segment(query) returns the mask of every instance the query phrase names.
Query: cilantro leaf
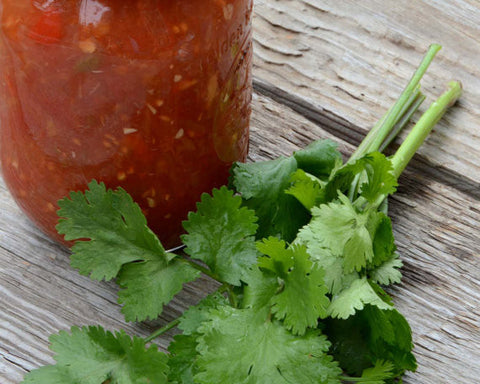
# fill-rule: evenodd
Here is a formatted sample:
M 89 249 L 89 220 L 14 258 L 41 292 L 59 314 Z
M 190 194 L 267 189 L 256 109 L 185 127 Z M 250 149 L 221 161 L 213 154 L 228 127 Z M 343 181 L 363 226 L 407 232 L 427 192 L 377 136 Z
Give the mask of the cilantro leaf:
M 312 261 L 320 266 L 325 272 L 324 282 L 330 294 L 335 295 L 341 291 L 345 287 L 351 284 L 355 280 L 359 278 L 359 274 L 355 271 L 347 274 L 344 271 L 344 263 L 343 258 L 334 255 L 330 249 L 322 247 L 322 242 L 317 238 L 318 234 L 309 226 L 305 226 L 300 232 L 294 243 L 306 245 L 308 254 L 310 255 Z
M 338 146 L 334 141 L 328 140 L 318 140 L 311 143 L 305 148 L 294 153 L 294 157 L 298 163 L 298 167 L 306 172 L 319 178 L 322 180 L 327 180 L 334 169 L 342 164 L 342 157 L 340 153 L 337 149 Z
M 197 371 L 196 366 L 197 352 L 196 350 L 197 346 L 196 337 L 199 335 L 176 335 L 168 348 L 170 355 L 168 363 L 170 369 L 169 378 L 169 382 L 173 382 L 179 384 L 195 384 L 194 377 Z
M 374 152 L 365 156 L 362 160 L 363 161 L 367 179 L 361 186 L 360 191 L 361 196 L 365 198 L 368 201 L 373 203 L 380 197 L 392 194 L 396 191 L 396 187 L 398 186 L 396 178 L 393 173 L 393 166 L 391 160 L 387 159 L 384 155 L 378 152 Z
M 69 371 L 67 367 L 61 367 L 57 365 L 53 365 L 49 366 L 44 366 L 37 369 L 33 370 L 27 374 L 21 384 L 63 384 L 67 383 L 72 384 L 82 384 L 79 380 L 72 376 Z
M 223 307 L 211 312 L 210 320 L 202 325 L 199 330 L 201 334 L 198 340 L 199 344 L 197 348 L 199 355 L 197 362 L 199 371 L 194 380 L 200 384 L 229 384 L 233 383 L 258 384 L 270 383 L 283 384 L 329 384 L 340 383 L 338 377 L 341 371 L 331 357 L 326 354 L 330 344 L 324 336 L 320 334 L 318 330 L 311 330 L 302 336 L 294 336 L 290 333 L 277 321 L 266 321 L 266 313 L 248 309 L 236 309 L 229 307 Z
M 27 374 L 24 383 L 47 384 L 59 383 L 86 384 L 98 384 L 110 380 L 111 384 L 163 383 L 167 383 L 168 368 L 167 363 L 167 356 L 159 351 L 155 345 L 147 349 L 144 340 L 136 337 L 132 339 L 122 331 L 114 334 L 106 332 L 102 327 L 93 327 L 72 328 L 70 333 L 63 331 L 56 335 L 51 336 L 51 349 L 56 353 L 55 358 L 57 362 L 56 366 L 45 367 Z
M 392 284 L 401 282 L 402 274 L 399 268 L 402 268 L 403 264 L 399 258 L 398 254 L 395 253 L 393 257 L 374 269 L 368 271 L 369 276 L 371 281 L 386 286 Z
M 269 237 L 269 238 L 257 243 L 257 248 L 264 256 L 259 257 L 258 262 L 258 267 L 269 270 L 284 279 L 288 273 L 295 265 L 295 256 L 291 249 L 286 248 L 286 242 L 274 237 Z
M 312 210 L 313 217 L 310 223 L 299 231 L 299 236 L 304 237 L 318 241 L 318 245 L 329 250 L 335 255 L 339 257 L 343 255 L 345 244 L 352 237 L 358 222 L 363 224 L 366 220 L 356 210 L 349 200 L 345 196 L 341 195 L 340 202 L 334 202 L 327 204 L 323 204 L 318 207 L 314 207 Z
M 396 249 L 391 220 L 387 215 L 382 212 L 378 212 L 375 214 L 370 216 L 369 230 L 373 235 L 373 246 L 374 258 L 372 261 L 373 266 L 378 266 L 389 260 L 394 256 Z
M 233 169 L 233 187 L 241 194 L 246 206 L 254 210 L 259 219 L 258 224 L 257 238 L 279 235 L 287 241 L 293 240 L 299 228 L 308 222 L 310 216 L 308 211 L 292 196 L 285 193 L 286 189 L 290 187 L 290 177 L 297 169 L 297 163 L 294 157 L 281 157 L 277 159 L 254 163 L 237 163 Z
M 317 264 L 311 262 L 305 246 L 295 245 L 285 249 L 286 243 L 275 238 L 269 238 L 258 244 L 259 251 L 269 256 L 259 258 L 259 266 L 267 268 L 276 273 L 282 284 L 282 290 L 271 298 L 272 312 L 278 320 L 284 320 L 285 327 L 295 334 L 304 334 L 308 327 L 316 327 L 318 318 L 326 316 L 326 310 L 330 302 L 326 295 L 328 290 L 324 282 L 324 270 Z
M 362 221 L 358 221 L 356 224 L 357 226 L 345 244 L 344 249 L 344 266 L 345 272 L 349 273 L 355 271 L 359 271 L 366 266 L 368 262 L 372 260 L 374 255 L 373 248 L 372 239 L 368 230 Z M 364 219 L 366 215 L 359 216 L 360 220 Z
M 198 344 L 197 339 L 200 335 L 196 332 L 202 324 L 210 319 L 210 311 L 223 306 L 228 305 L 227 299 L 218 292 L 208 296 L 196 305 L 191 307 L 184 312 L 180 319 L 178 328 L 183 330 L 183 334 L 175 336 L 173 341 L 168 348 L 170 355 L 169 363 L 170 371 L 169 379 L 174 382 L 180 384 L 195 384 L 194 377 L 197 371 L 196 362 L 198 354 L 196 350 Z
M 189 265 L 177 259 L 172 260 L 168 263 L 160 258 L 155 258 L 144 262 L 132 263 L 123 266 L 119 274 L 117 282 L 121 288 L 118 295 L 118 302 L 123 305 L 122 311 L 127 321 L 143 321 L 149 319 L 155 319 L 162 311 L 164 306 L 183 288 L 183 284 L 199 278 L 200 272 Z
M 347 163 L 333 171 L 327 183 L 324 188 L 324 202 L 327 203 L 334 200 L 338 197 L 339 192 L 342 194 L 347 194 L 353 183 L 356 177 L 362 173 L 365 169 L 365 162 L 363 158 L 351 163 Z
M 60 210 L 57 212 L 60 217 L 57 229 L 60 234 L 64 234 L 67 241 L 78 240 L 72 248 L 71 266 L 77 268 L 81 274 L 87 275 L 96 280 L 110 280 L 116 276 L 123 265 L 130 262 L 161 256 L 166 258 L 164 249 L 156 236 L 147 226 L 146 220 L 140 208 L 124 190 L 120 188 L 115 191 L 107 190 L 104 184 L 92 181 L 85 192 L 72 192 L 69 197 L 59 201 Z
M 378 152 L 372 152 L 359 159 L 351 163 L 347 163 L 333 172 L 325 188 L 325 195 L 326 201 L 330 201 L 336 198 L 339 191 L 345 195 L 351 187 L 357 177 L 361 181 L 359 195 L 369 202 L 374 203 L 381 197 L 394 193 L 398 184 L 393 172 L 393 166 L 391 160 L 386 158 L 385 155 Z M 353 196 L 352 201 L 356 199 L 359 196 Z
M 378 360 L 373 367 L 367 368 L 363 371 L 361 378 L 355 382 L 359 383 L 372 384 L 385 384 L 385 380 L 392 379 L 396 376 L 393 372 L 394 368 L 393 362 Z
M 299 235 L 300 241 L 311 241 L 315 239 L 320 247 L 330 250 L 333 255 L 339 257 L 343 257 L 343 266 L 346 274 L 350 273 L 354 271 L 359 271 L 367 265 L 374 257 L 373 242 L 369 229 L 369 223 L 372 213 L 371 211 L 364 212 L 360 212 L 355 208 L 347 197 L 340 193 L 339 200 L 328 204 L 323 204 L 312 209 L 313 219 L 308 225 L 300 230 Z
M 259 229 L 257 235 L 258 240 L 270 236 L 279 236 L 287 241 L 292 241 L 295 237 L 298 229 L 307 223 L 310 217 L 308 210 L 312 203 L 312 199 L 316 199 L 317 190 L 313 183 L 309 185 L 309 190 L 302 191 L 302 186 L 294 186 L 290 189 L 292 181 L 291 176 L 300 169 L 321 180 L 327 180 L 333 169 L 341 165 L 341 156 L 336 148 L 336 144 L 328 140 L 321 140 L 312 143 L 305 149 L 295 152 L 292 157 L 279 157 L 279 159 L 247 164 L 237 163 L 232 169 L 232 183 L 235 188 L 242 196 L 247 206 L 254 209 L 259 218 Z
M 104 184 L 92 180 L 86 193 L 76 192 L 70 193 L 70 199 L 65 199 L 59 202 L 61 208 L 59 214 L 62 218 L 57 227 L 60 233 L 65 233 L 65 240 L 86 239 L 77 241 L 72 249 L 71 264 L 85 274 L 90 273 L 92 279 L 111 279 L 118 275 L 118 282 L 122 289 L 119 293 L 119 302 L 124 304 L 123 311 L 127 321 L 141 321 L 156 317 L 161 313 L 164 304 L 169 302 L 176 293 L 182 289 L 184 283 L 194 280 L 199 276 L 199 272 L 177 260 L 173 260 L 176 256 L 172 254 L 167 254 L 156 236 L 147 226 L 146 220 L 140 208 L 125 191 L 119 188 L 115 191 L 107 190 Z
M 316 177 L 306 173 L 302 169 L 298 169 L 295 173 L 293 173 L 290 180 L 292 185 L 284 192 L 295 197 L 306 209 L 311 210 L 314 206 L 323 202 L 323 183 L 318 179 Z
M 207 264 L 214 274 L 218 276 L 220 280 L 238 286 L 246 269 L 255 264 L 257 255 L 254 236 L 258 227 L 256 223 L 257 219 L 253 211 L 245 207 L 241 207 L 242 201 L 241 197 L 233 195 L 233 191 L 229 190 L 225 187 L 213 190 L 213 196 L 204 193 L 201 198 L 201 202 L 197 204 L 197 213 L 189 213 L 188 220 L 183 224 L 188 234 L 181 237 L 186 247 L 185 252 L 195 259 L 201 260 Z
M 325 333 L 332 343 L 331 352 L 344 370 L 351 375 L 359 375 L 366 369 L 370 368 L 379 361 L 387 361 L 394 365 L 392 377 L 400 376 L 406 370 L 414 371 L 416 367 L 415 357 L 412 353 L 413 344 L 410 327 L 404 317 L 396 309 L 383 310 L 375 306 L 367 305 L 363 309 L 347 319 L 335 319 L 329 318 L 325 320 Z
M 202 300 L 196 305 L 189 308 L 184 312 L 180 318 L 180 323 L 177 327 L 182 330 L 184 335 L 190 335 L 196 332 L 200 325 L 209 318 L 209 311 L 228 304 L 228 300 L 224 296 L 217 292 L 208 296 Z
M 280 287 L 277 276 L 272 272 L 265 270 L 261 271 L 258 267 L 253 267 L 249 272 L 245 280 L 244 292 L 242 304 L 242 308 L 251 308 L 258 310 L 271 307 L 271 298 L 278 292 Z
M 376 292 L 369 283 L 366 277 L 352 281 L 354 282 L 351 285 L 343 290 L 333 298 L 327 312 L 331 317 L 345 319 L 355 314 L 355 312 L 363 309 L 365 305 L 369 304 L 385 310 L 393 309 L 393 307 L 385 302 Z
M 370 215 L 370 233 L 374 233 L 373 247 L 374 253 L 374 257 L 371 263 L 367 267 L 367 276 L 369 276 L 370 280 L 378 284 L 387 285 L 400 282 L 402 275 L 399 269 L 403 266 L 398 254 L 396 253 L 396 249 L 394 237 L 392 229 L 391 219 L 382 212 L 378 212 L 374 215 Z
M 369 342 L 371 350 L 371 354 L 377 359 L 387 359 L 393 362 L 397 371 L 403 372 L 404 370 L 416 371 L 416 360 L 412 352 L 413 347 L 411 331 L 410 327 L 407 321 L 401 313 L 395 309 L 389 310 L 381 310 L 381 308 L 369 305 L 362 311 L 361 316 L 368 323 L 369 333 Z

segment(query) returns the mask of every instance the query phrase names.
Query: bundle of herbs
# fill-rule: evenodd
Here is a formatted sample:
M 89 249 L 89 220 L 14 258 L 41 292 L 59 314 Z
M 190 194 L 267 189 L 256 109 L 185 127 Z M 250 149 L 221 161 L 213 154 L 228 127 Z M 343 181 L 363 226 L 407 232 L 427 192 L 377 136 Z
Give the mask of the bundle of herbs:
M 157 383 L 200 384 L 280 384 L 397 383 L 406 371 L 414 371 L 416 367 L 410 325 L 395 308 L 384 287 L 400 282 L 402 263 L 396 251 L 391 221 L 387 214 L 387 198 L 395 192 L 399 176 L 438 120 L 462 93 L 460 83 L 451 81 L 447 91 L 434 102 L 418 121 L 393 156 L 386 157 L 382 151 L 408 122 L 425 98 L 420 91 L 419 82 L 440 46 L 433 45 L 397 102 L 371 131 L 345 165 L 335 144 L 329 140 L 318 141 L 286 158 L 254 163 L 234 165 L 230 184 L 203 196 L 184 224 L 184 252 L 167 252 L 149 227 L 139 207 L 123 189 L 107 190 L 103 184 L 92 180 L 86 192 L 74 192 L 60 202 L 58 231 L 69 241 L 75 240 L 71 257 L 72 266 L 95 280 L 116 280 L 120 288 L 118 298 L 127 321 L 141 321 L 157 318 L 167 303 L 188 283 L 205 274 L 219 282 L 217 291 L 147 338 L 131 337 L 123 331 L 112 333 L 99 326 L 75 327 L 50 337 L 57 364 L 34 370 L 26 376 L 24 383 L 47 384 Z M 179 328 L 166 353 L 159 351 L 153 340 L 174 327 Z

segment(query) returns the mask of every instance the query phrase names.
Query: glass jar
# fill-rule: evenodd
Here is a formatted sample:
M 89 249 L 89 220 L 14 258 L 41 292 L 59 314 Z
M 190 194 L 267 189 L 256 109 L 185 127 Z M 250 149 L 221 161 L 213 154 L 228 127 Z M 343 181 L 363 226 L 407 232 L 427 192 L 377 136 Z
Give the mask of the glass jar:
M 61 241 L 54 228 L 57 221 L 57 201 L 73 190 L 84 190 L 91 179 L 105 182 L 108 188 L 123 187 L 143 209 L 149 224 L 167 247 L 178 244 L 181 224 L 202 194 L 227 182 L 229 168 L 233 161 L 244 161 L 247 155 L 251 92 L 251 26 L 252 0 L 0 0 L 0 154 L 4 180 L 19 205 L 38 226 L 50 236 Z

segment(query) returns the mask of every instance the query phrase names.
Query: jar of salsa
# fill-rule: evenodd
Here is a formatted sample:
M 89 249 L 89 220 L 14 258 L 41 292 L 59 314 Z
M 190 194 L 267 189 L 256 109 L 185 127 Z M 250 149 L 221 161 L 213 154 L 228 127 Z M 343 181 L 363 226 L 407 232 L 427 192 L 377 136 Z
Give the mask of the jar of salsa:
M 0 0 L 0 156 L 4 180 L 19 205 L 40 228 L 53 238 L 62 241 L 55 231 L 57 202 L 73 190 L 83 190 L 93 178 L 112 188 L 120 186 L 129 192 L 145 213 L 149 225 L 167 247 L 178 245 L 182 222 L 203 193 L 226 183 L 231 162 L 244 160 L 247 154 L 251 93 L 251 26 L 252 0 Z

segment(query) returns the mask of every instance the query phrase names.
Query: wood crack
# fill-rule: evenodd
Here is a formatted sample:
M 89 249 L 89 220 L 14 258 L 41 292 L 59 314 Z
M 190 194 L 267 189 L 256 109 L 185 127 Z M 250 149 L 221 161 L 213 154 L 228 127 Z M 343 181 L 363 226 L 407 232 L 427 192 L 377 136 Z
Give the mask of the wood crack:
M 25 372 L 29 372 L 30 370 L 24 367 L 19 363 L 14 360 L 11 359 L 5 355 L 3 355 L 3 358 L 9 363 L 19 368 Z M 13 354 L 12 356 L 14 356 Z
M 349 144 L 354 145 L 358 145 L 365 134 L 359 132 L 361 128 L 351 123 L 345 119 L 337 115 L 326 109 L 319 108 L 310 103 L 306 100 L 302 98 L 287 92 L 269 83 L 265 82 L 258 78 L 254 78 L 253 85 L 255 91 L 260 94 L 266 96 L 279 103 L 288 107 L 302 116 L 311 122 L 317 125 L 327 132 L 340 138 Z

